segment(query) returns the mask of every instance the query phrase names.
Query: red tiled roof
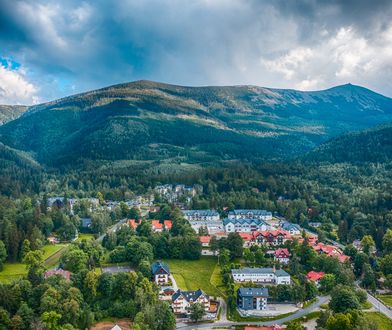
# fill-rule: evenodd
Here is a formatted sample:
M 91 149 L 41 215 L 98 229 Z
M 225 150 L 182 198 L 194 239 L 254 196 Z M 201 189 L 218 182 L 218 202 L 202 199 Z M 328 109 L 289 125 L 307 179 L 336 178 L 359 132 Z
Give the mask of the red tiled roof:
M 276 258 L 287 258 L 291 255 L 290 254 L 287 248 L 280 248 L 274 251 L 276 252 L 274 253 Z
M 172 227 L 172 220 L 164 220 L 164 225 L 167 230 L 170 230 Z
M 203 243 L 209 243 L 211 239 L 211 237 L 209 236 L 200 236 L 199 239 L 200 242 Z
M 128 223 L 131 228 L 136 229 L 138 227 L 139 223 L 137 223 L 135 219 L 131 219 L 127 221 L 129 222 Z
M 254 238 L 252 234 L 243 232 L 239 232 L 241 233 L 238 233 L 244 241 L 250 241 Z
M 280 235 L 282 235 L 286 237 L 284 238 L 289 238 L 291 237 L 290 233 L 284 230 L 271 230 L 267 231 L 259 231 L 255 233 L 255 237 L 261 235 L 265 237 L 271 236 L 276 237 Z
M 321 279 L 325 274 L 324 272 L 319 272 L 311 271 L 306 275 L 307 279 L 308 279 L 312 281 L 317 281 Z
M 246 330 L 282 330 L 286 328 L 285 326 L 274 325 L 272 326 L 263 326 L 259 327 L 255 326 L 247 326 L 243 329 Z
M 172 226 L 172 221 L 170 220 L 164 220 L 164 221 L 163 225 L 159 220 L 151 220 L 151 224 L 153 229 L 158 230 L 162 230 L 165 226 L 165 229 L 170 230 Z

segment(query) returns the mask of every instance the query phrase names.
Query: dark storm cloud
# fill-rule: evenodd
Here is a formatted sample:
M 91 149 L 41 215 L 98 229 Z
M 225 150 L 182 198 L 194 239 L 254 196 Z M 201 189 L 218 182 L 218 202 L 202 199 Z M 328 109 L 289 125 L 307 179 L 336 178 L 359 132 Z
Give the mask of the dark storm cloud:
M 23 69 L 5 73 L 7 77 L 0 80 L 0 87 L 6 90 L 12 87 L 7 85 L 10 80 L 20 79 L 36 87 L 28 90 L 43 100 L 110 84 L 139 79 L 148 79 L 188 85 L 223 84 L 250 84 L 308 89 L 321 88 L 349 81 L 371 87 L 392 95 L 392 83 L 379 83 L 391 73 L 392 61 L 392 28 L 391 23 L 392 5 L 390 1 L 366 1 L 362 0 L 330 1 L 303 0 L 295 1 L 272 0 L 268 1 L 218 0 L 199 0 L 93 1 L 0 0 L 0 57 L 11 58 L 21 63 Z

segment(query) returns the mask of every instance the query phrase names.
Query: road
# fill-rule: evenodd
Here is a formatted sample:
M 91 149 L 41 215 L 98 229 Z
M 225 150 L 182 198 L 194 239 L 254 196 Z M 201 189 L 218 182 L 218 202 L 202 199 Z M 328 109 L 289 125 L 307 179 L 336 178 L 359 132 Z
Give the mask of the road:
M 388 317 L 390 319 L 392 319 L 392 312 L 388 307 L 371 295 L 372 294 L 367 293 L 367 296 L 368 300 L 373 306 L 376 310 L 382 313 Z
M 328 303 L 330 298 L 329 296 L 323 296 L 317 298 L 316 302 L 305 308 L 301 309 L 290 315 L 286 317 L 277 320 L 260 322 L 237 322 L 227 321 L 226 316 L 226 310 L 222 310 L 221 320 L 214 323 L 202 324 L 192 324 L 178 323 L 176 328 L 179 329 L 189 329 L 187 330 L 196 329 L 207 329 L 223 327 L 227 327 L 235 325 L 247 325 L 270 326 L 276 324 L 280 325 L 284 323 L 301 317 L 314 311 L 318 309 L 320 305 Z
M 122 225 L 125 223 L 126 223 L 127 219 L 125 218 L 123 219 L 122 219 L 112 226 L 108 228 L 104 234 L 100 235 L 97 239 L 97 241 L 102 242 L 103 239 L 107 233 L 114 232 Z

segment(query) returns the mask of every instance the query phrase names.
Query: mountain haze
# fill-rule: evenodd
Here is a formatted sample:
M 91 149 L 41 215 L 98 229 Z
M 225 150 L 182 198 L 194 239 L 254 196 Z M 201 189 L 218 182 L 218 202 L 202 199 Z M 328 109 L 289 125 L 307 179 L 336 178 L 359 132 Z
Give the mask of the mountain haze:
M 27 152 L 40 163 L 49 166 L 77 166 L 84 162 L 102 164 L 108 161 L 119 166 L 148 162 L 155 163 L 200 164 L 228 160 L 280 159 L 299 155 L 309 151 L 324 142 L 343 133 L 356 131 L 392 120 L 392 99 L 358 86 L 349 84 L 322 91 L 308 92 L 266 88 L 254 86 L 202 87 L 185 87 L 146 81 L 138 81 L 130 83 L 117 85 L 30 107 L 24 115 L 0 127 L 0 141 L 11 148 Z
M 9 105 L 0 105 L 0 125 L 1 125 L 7 122 L 15 119 L 22 115 L 28 108 L 27 106 Z

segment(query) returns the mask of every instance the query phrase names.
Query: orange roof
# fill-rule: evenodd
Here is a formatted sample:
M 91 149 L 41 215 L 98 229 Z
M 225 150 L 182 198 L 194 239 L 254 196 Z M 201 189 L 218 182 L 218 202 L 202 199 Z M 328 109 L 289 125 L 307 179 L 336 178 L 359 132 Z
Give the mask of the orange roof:
M 244 241 L 249 241 L 253 239 L 254 238 L 252 234 L 243 232 L 239 232 L 241 233 L 238 233 Z
M 128 222 L 129 226 L 135 230 L 139 224 L 140 223 L 137 223 L 135 219 L 132 219 L 128 220 Z
M 259 327 L 255 326 L 247 326 L 243 329 L 246 330 L 282 330 L 286 328 L 285 326 L 280 326 L 276 324 L 277 325 L 269 326 L 263 326 Z
M 306 275 L 307 279 L 308 279 L 312 281 L 317 281 L 322 278 L 325 274 L 324 272 L 319 272 L 311 271 Z
M 66 280 L 70 280 L 71 274 L 72 273 L 66 270 L 60 269 L 51 269 L 53 270 L 49 270 L 44 273 L 44 278 L 46 279 L 50 277 L 55 275 L 59 275 L 66 279 Z
M 210 236 L 201 236 L 200 235 L 199 240 L 201 243 L 206 243 L 208 244 L 210 242 L 211 238 Z
M 159 220 L 151 220 L 151 224 L 153 228 L 153 229 L 158 230 L 162 230 L 165 226 L 165 229 L 170 230 L 172 226 L 172 221 L 170 220 L 164 220 L 164 221 L 163 225 Z

